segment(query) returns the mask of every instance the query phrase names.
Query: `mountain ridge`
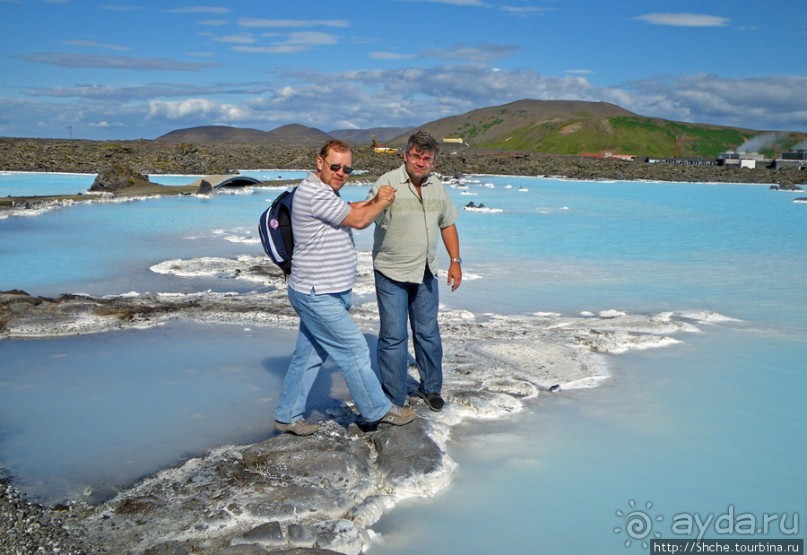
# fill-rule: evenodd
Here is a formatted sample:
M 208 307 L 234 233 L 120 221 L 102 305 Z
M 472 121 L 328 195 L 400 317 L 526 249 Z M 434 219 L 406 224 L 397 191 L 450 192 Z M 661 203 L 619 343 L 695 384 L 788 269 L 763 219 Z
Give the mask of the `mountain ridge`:
M 502 105 L 475 109 L 463 114 L 447 117 L 410 128 L 345 129 L 328 132 L 298 124 L 285 125 L 269 131 L 223 126 L 202 126 L 172 131 L 154 140 L 159 143 L 258 143 L 271 142 L 300 145 L 319 145 L 331 138 L 344 139 L 359 148 L 371 144 L 374 135 L 385 146 L 402 148 L 413 130 L 422 129 L 431 134 L 454 150 L 470 147 L 477 149 L 575 155 L 604 152 L 644 157 L 698 157 L 715 158 L 720 153 L 740 148 L 752 139 L 770 135 L 770 139 L 760 151 L 768 154 L 786 150 L 805 140 L 807 134 L 796 132 L 775 132 L 709 124 L 691 123 L 642 116 L 612 103 L 575 100 L 543 100 L 523 99 Z

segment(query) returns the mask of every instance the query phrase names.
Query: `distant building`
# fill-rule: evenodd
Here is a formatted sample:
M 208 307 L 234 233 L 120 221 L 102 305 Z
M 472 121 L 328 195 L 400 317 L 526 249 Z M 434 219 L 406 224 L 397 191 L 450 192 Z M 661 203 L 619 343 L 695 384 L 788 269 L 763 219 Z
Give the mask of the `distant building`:
M 717 164 L 721 166 L 736 166 L 740 168 L 746 168 L 750 169 L 768 167 L 771 165 L 771 161 L 765 158 L 762 154 L 755 152 L 740 152 L 728 151 L 719 155 L 717 159 Z
M 372 135 L 373 147 L 373 151 L 377 153 L 392 154 L 398 154 L 398 149 L 390 147 L 385 147 L 380 145 L 375 134 Z
M 715 159 L 697 158 L 659 158 L 647 157 L 644 162 L 651 164 L 680 165 L 700 166 L 701 165 L 712 166 L 717 163 Z
M 795 167 L 801 170 L 807 169 L 807 150 L 803 149 L 798 149 L 796 150 L 791 150 L 782 153 L 781 158 L 774 160 L 772 166 L 775 169 L 791 167 Z
M 782 160 L 788 160 L 807 161 L 807 149 L 799 149 L 797 150 L 790 150 L 786 152 L 782 153 Z
M 632 161 L 637 157 L 634 155 L 620 154 L 616 154 L 609 151 L 605 151 L 600 153 L 583 153 L 579 156 L 597 158 L 610 158 Z

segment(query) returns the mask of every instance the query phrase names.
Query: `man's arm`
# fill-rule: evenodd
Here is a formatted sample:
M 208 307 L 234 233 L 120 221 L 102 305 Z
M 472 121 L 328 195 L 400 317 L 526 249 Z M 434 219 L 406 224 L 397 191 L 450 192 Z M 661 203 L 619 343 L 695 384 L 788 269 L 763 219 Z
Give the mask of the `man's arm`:
M 349 203 L 352 209 L 347 216 L 341 223 L 341 225 L 357 229 L 364 229 L 370 225 L 382 212 L 394 202 L 395 196 L 395 189 L 390 186 L 382 186 L 374 197 L 369 200 Z
M 462 279 L 462 271 L 460 259 L 460 250 L 458 234 L 456 226 L 453 224 L 441 229 L 441 236 L 447 252 L 451 260 L 449 268 L 447 273 L 448 277 L 447 282 L 453 292 L 460 286 Z

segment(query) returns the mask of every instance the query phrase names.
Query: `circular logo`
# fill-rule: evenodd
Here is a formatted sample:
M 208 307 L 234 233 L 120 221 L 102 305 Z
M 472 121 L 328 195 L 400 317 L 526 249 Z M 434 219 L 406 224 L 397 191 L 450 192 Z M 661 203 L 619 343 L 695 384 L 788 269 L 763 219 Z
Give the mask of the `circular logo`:
M 623 526 L 614 528 L 614 533 L 619 534 L 624 531 L 628 538 L 624 543 L 625 547 L 630 547 L 634 540 L 640 543 L 644 549 L 649 548 L 649 542 L 645 540 L 652 535 L 656 538 L 660 538 L 662 534 L 653 531 L 654 521 L 662 521 L 664 516 L 651 516 L 648 511 L 653 507 L 653 503 L 649 501 L 645 504 L 645 509 L 636 509 L 636 502 L 633 500 L 629 500 L 629 509 L 625 511 L 617 510 L 615 514 L 623 520 Z

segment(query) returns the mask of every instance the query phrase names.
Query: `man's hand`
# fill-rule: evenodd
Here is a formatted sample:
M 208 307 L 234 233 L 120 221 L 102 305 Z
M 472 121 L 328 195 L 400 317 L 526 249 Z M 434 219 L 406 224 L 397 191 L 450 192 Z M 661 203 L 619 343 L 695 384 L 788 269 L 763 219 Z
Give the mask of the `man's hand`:
M 395 188 L 389 185 L 382 185 L 379 189 L 376 195 L 377 201 L 387 203 L 388 206 L 393 203 L 395 199 Z
M 395 190 L 393 186 L 385 185 L 380 188 L 375 197 L 369 200 L 349 203 L 352 209 L 348 215 L 341 223 L 341 225 L 357 229 L 365 229 L 391 205 L 395 199 Z
M 461 264 L 454 262 L 452 262 L 449 267 L 447 274 L 448 276 L 447 280 L 447 284 L 451 287 L 451 291 L 455 291 L 460 285 L 462 281 L 462 273 Z

